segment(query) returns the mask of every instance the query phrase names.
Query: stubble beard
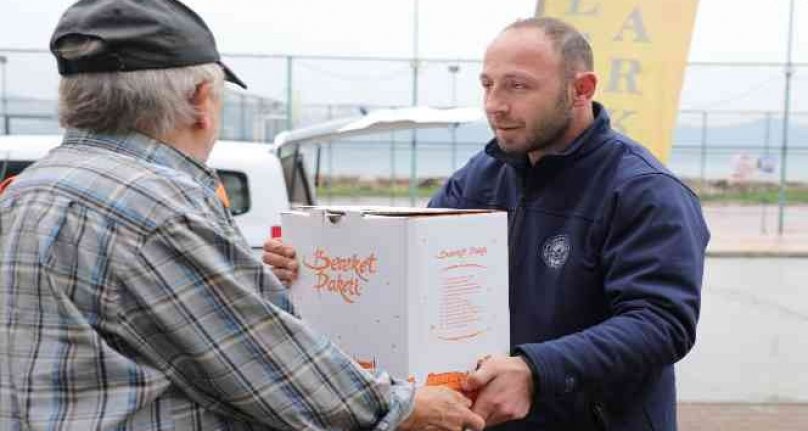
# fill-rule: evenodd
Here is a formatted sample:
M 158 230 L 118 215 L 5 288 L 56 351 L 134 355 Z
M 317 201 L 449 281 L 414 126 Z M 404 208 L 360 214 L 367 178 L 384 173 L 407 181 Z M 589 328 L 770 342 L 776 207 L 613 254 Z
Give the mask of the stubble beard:
M 572 119 L 572 113 L 568 95 L 565 91 L 561 91 L 553 110 L 542 120 L 534 127 L 531 139 L 528 145 L 528 153 L 536 151 L 540 151 L 547 152 L 560 144 L 559 140 L 564 136 L 571 127 Z
M 565 135 L 571 126 L 572 120 L 571 104 L 568 95 L 562 88 L 553 109 L 535 124 L 525 142 L 521 145 L 513 141 L 508 142 L 498 138 L 500 144 L 500 148 L 507 153 L 516 154 L 527 154 L 537 151 L 548 152 L 560 144 L 559 140 Z

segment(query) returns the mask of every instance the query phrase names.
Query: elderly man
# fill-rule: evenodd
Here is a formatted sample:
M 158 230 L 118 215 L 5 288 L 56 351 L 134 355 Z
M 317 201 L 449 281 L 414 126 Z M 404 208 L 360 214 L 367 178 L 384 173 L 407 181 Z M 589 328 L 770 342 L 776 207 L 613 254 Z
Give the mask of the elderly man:
M 384 373 L 370 374 L 295 317 L 283 286 L 253 255 L 215 192 L 218 178 L 204 163 L 217 137 L 224 79 L 244 86 L 219 60 L 213 37 L 199 16 L 179 2 L 170 0 L 82 0 L 68 9 L 57 26 L 50 45 L 63 76 L 60 88 L 60 117 L 66 131 L 63 144 L 18 177 L 0 199 L 0 429 L 38 429 L 209 430 L 220 429 L 481 429 L 484 421 L 468 409 L 471 402 L 449 388 L 415 388 Z
M 709 236 L 697 198 L 644 148 L 611 128 L 606 110 L 593 100 L 597 84 L 591 49 L 585 38 L 571 26 L 552 18 L 521 20 L 507 27 L 486 49 L 481 77 L 486 114 L 496 138 L 448 180 L 429 204 L 436 207 L 501 209 L 509 212 L 511 342 L 514 356 L 486 358 L 471 376 L 466 389 L 480 391 L 473 409 L 501 430 L 628 430 L 676 430 L 674 363 L 687 353 L 695 341 L 705 249 Z M 295 278 L 297 269 L 293 248 L 271 240 L 266 243 L 264 260 L 276 267 L 276 273 L 284 282 Z

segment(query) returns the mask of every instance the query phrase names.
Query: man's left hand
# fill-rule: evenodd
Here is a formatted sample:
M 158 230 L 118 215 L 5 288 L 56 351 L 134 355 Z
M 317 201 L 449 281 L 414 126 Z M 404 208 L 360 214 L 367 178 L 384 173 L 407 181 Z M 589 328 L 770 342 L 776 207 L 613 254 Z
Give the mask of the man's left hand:
M 499 424 L 511 420 L 522 419 L 529 413 L 534 393 L 533 377 L 531 369 L 522 357 L 514 357 L 492 356 L 480 361 L 478 369 L 470 374 L 464 385 L 464 390 L 471 392 L 477 392 L 477 397 L 472 410 L 484 419 L 487 427 Z

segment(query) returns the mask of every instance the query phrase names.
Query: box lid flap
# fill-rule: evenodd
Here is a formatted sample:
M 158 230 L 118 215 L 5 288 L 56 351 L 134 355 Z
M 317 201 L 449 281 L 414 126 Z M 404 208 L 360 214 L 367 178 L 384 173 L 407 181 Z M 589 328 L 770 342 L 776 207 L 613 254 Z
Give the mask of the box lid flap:
M 416 217 L 431 216 L 484 213 L 496 212 L 495 210 L 473 209 L 464 210 L 460 209 L 442 208 L 408 207 L 378 206 L 367 206 L 335 205 L 333 206 L 303 206 L 295 208 L 299 211 L 335 214 L 343 215 L 350 214 L 367 215 L 391 217 Z

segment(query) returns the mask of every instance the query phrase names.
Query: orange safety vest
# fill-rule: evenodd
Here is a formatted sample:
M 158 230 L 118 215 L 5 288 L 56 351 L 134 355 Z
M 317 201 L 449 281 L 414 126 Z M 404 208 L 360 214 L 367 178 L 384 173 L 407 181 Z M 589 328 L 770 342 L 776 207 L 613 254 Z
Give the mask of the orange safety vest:
M 3 180 L 0 184 L 0 194 L 2 194 L 14 180 L 16 176 L 10 176 Z
M 230 208 L 230 202 L 226 190 L 221 182 L 219 182 L 216 189 L 216 194 L 223 204 L 225 208 Z M 1 192 L 3 190 L 1 189 L 0 189 Z

